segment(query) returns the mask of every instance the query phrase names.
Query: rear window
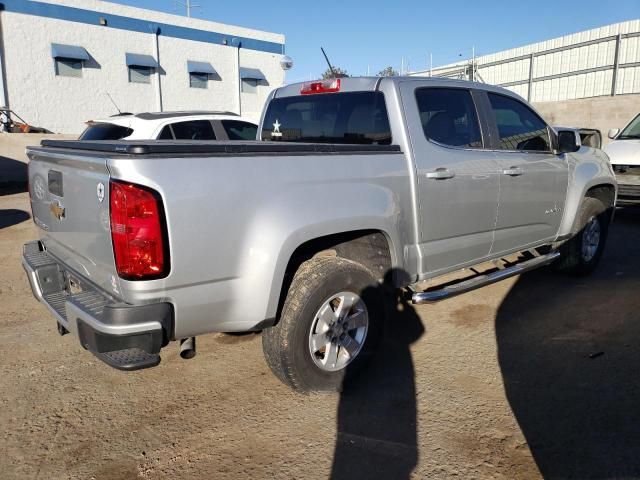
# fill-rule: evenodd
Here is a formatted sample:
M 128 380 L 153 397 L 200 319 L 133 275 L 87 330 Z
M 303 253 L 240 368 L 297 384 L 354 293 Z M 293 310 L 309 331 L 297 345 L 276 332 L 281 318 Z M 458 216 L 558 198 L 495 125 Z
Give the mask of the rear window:
M 129 136 L 133 133 L 133 129 L 127 127 L 106 123 L 99 123 L 90 125 L 86 128 L 79 138 L 79 140 L 118 140 Z
M 379 92 L 346 92 L 277 98 L 271 101 L 267 110 L 261 133 L 262 140 L 291 142 L 334 143 L 341 144 L 373 144 L 386 145 L 391 144 L 391 134 L 388 116 L 383 94 Z

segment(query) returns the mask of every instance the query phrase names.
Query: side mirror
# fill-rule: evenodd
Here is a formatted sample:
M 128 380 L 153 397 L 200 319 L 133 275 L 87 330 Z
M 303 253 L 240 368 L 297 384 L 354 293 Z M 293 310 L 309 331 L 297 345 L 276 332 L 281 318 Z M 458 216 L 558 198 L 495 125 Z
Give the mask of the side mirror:
M 557 130 L 558 153 L 569 153 L 574 152 L 580 149 L 581 145 L 579 133 L 573 130 Z
M 617 128 L 613 128 L 608 131 L 608 136 L 610 139 L 614 139 L 618 134 L 620 131 L 621 130 Z

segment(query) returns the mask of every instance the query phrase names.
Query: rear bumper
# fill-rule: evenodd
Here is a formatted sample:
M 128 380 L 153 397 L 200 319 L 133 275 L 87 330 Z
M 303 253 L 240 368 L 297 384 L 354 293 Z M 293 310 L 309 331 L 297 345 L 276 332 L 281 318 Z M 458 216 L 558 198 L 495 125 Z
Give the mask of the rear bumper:
M 80 344 L 110 366 L 123 370 L 133 370 L 155 366 L 160 362 L 159 350 L 167 344 L 172 332 L 173 318 L 173 309 L 170 303 L 159 303 L 133 306 L 119 302 L 80 278 L 81 292 L 71 293 L 69 286 L 69 274 L 76 278 L 75 274 L 69 271 L 43 248 L 39 241 L 24 244 L 23 251 L 22 264 L 27 274 L 34 296 L 47 307 L 62 326 L 79 338 Z

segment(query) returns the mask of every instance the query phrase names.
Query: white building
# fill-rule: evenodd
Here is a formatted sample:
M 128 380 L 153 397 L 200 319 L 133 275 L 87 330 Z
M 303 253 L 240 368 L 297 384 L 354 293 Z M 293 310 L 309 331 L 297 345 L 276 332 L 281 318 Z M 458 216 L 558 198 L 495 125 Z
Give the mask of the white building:
M 426 76 L 430 75 L 472 79 L 505 87 L 533 102 L 559 101 L 609 95 L 640 93 L 640 20 L 632 20 L 589 30 L 549 40 L 478 57 L 469 61 L 411 73 L 410 75 Z
M 30 124 L 61 133 L 80 133 L 85 121 L 118 113 L 106 94 L 111 96 L 121 111 L 132 112 L 184 110 L 209 110 L 234 112 L 253 119 L 258 119 L 269 91 L 284 84 L 284 72 L 279 64 L 285 51 L 283 35 L 119 5 L 98 0 L 0 0 L 0 105 L 8 106 Z

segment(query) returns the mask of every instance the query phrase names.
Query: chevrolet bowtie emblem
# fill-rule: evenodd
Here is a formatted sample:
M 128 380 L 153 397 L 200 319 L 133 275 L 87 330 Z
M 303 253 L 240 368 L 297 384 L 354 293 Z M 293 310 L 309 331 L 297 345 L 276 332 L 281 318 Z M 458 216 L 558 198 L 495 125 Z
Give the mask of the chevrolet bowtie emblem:
M 51 202 L 50 209 L 51 213 L 59 220 L 61 220 L 66 217 L 65 216 L 65 209 L 63 205 L 58 200 L 54 200 Z

